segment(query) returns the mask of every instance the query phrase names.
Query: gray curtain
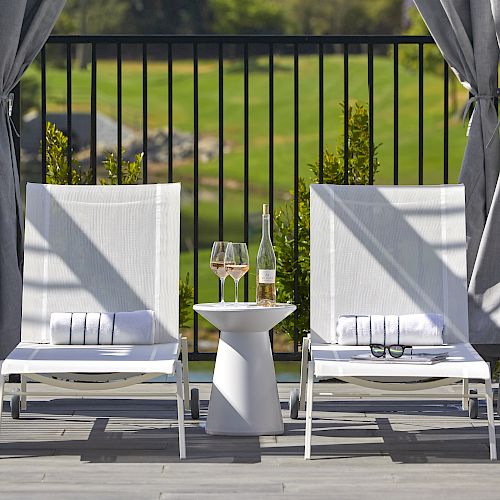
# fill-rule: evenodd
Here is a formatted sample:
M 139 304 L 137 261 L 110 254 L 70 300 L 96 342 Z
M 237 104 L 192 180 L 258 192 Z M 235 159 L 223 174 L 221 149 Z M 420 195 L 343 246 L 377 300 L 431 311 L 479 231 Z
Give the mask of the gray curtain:
M 14 130 L 9 113 L 9 96 L 20 79 L 23 73 L 39 52 L 49 35 L 66 0 L 0 0 L 0 239 L 0 359 L 4 358 L 19 341 L 21 313 L 21 296 L 22 284 L 21 279 L 22 257 L 22 209 L 20 197 L 19 180 L 14 147 Z
M 458 181 L 465 185 L 466 193 L 467 256 L 469 288 L 469 313 L 470 339 L 483 354 L 488 344 L 490 353 L 495 351 L 493 344 L 500 345 L 500 199 L 498 179 L 500 170 L 500 142 L 497 131 L 498 118 L 494 105 L 494 98 L 497 92 L 497 69 L 499 52 L 493 12 L 498 26 L 500 11 L 499 0 L 414 0 L 438 47 L 461 83 L 473 95 L 468 104 L 473 108 L 467 144 Z

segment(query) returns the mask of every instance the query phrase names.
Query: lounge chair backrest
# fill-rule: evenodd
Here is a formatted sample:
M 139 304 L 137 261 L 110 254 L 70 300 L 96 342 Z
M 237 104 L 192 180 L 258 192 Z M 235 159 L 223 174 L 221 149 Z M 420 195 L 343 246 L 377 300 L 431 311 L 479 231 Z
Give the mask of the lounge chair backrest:
M 468 342 L 468 329 L 464 187 L 459 185 L 435 186 L 357 186 L 313 185 L 311 189 L 311 330 L 313 343 L 335 343 L 337 318 L 341 315 L 358 314 L 387 314 L 438 313 L 444 316 L 446 343 Z
M 28 184 L 26 198 L 26 219 L 24 255 L 22 342 L 49 343 L 49 325 L 51 312 L 113 312 L 152 309 L 155 313 L 156 322 L 155 343 L 177 342 L 179 336 L 179 292 L 180 200 L 180 184 L 135 185 L 131 186 L 69 186 Z

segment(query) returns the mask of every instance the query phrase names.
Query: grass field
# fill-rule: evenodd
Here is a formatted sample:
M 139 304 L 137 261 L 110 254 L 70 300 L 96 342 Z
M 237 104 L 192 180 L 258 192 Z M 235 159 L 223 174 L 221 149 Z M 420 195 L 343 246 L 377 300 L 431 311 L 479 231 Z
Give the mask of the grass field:
M 224 178 L 231 181 L 224 190 L 224 215 L 225 239 L 237 241 L 243 239 L 243 169 L 244 123 L 243 66 L 238 60 L 226 60 L 224 66 L 224 139 L 231 145 L 231 151 L 224 156 Z M 252 58 L 250 62 L 249 83 L 249 135 L 250 223 L 251 258 L 255 260 L 259 229 L 261 204 L 268 198 L 269 104 L 267 58 Z M 274 107 L 274 148 L 275 198 L 277 205 L 286 201 L 293 186 L 294 144 L 294 120 L 293 57 L 275 55 Z M 374 141 L 378 144 L 381 169 L 375 181 L 379 184 L 393 184 L 393 127 L 393 62 L 391 58 L 376 56 L 374 60 Z M 208 268 L 209 246 L 217 238 L 218 204 L 217 189 L 218 163 L 216 159 L 200 166 L 199 227 L 200 254 L 199 299 L 204 301 L 217 299 L 217 281 Z M 404 184 L 418 184 L 418 76 L 400 66 L 399 76 L 399 183 Z M 318 57 L 303 55 L 299 63 L 299 166 L 301 174 L 309 179 L 308 164 L 318 158 Z M 425 73 L 424 82 L 424 182 L 429 184 L 443 182 L 443 78 Z M 327 55 L 324 62 L 324 144 L 331 149 L 335 147 L 342 130 L 339 104 L 343 98 L 343 60 L 340 56 Z M 218 61 L 201 59 L 199 63 L 199 134 L 217 135 L 219 130 L 218 103 Z M 173 65 L 173 116 L 174 128 L 181 131 L 193 131 L 193 72 L 191 60 L 176 60 Z M 182 233 L 184 251 L 181 260 L 182 272 L 192 271 L 193 213 L 193 162 L 187 161 L 174 165 L 174 180 L 183 182 Z M 167 126 L 167 62 L 150 61 L 148 65 L 148 125 L 150 129 Z M 135 129 L 142 128 L 142 62 L 126 61 L 123 65 L 123 122 Z M 116 118 L 116 62 L 99 59 L 97 67 L 97 110 Z M 366 55 L 351 55 L 349 66 L 349 94 L 351 102 L 368 100 L 367 65 Z M 66 70 L 50 67 L 47 71 L 48 111 L 66 111 Z M 466 140 L 464 128 L 459 120 L 450 118 L 449 141 L 450 182 L 456 181 Z M 75 69 L 72 74 L 73 111 L 90 111 L 90 70 Z M 167 181 L 166 165 L 151 166 L 150 177 L 153 182 Z M 465 102 L 466 91 L 460 91 L 459 102 Z M 232 288 L 232 281 L 228 281 L 228 289 Z M 33 67 L 28 72 L 40 71 Z

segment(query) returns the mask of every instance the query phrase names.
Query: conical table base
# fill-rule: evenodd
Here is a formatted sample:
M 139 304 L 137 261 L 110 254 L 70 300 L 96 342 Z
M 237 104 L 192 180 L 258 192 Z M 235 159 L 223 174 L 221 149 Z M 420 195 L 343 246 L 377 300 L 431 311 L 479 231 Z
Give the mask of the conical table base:
M 194 309 L 221 330 L 207 419 L 206 430 L 207 434 L 230 435 L 274 435 L 283 433 L 283 424 L 268 331 L 296 309 L 294 305 L 280 304 L 272 308 L 258 307 L 251 303 L 223 304 L 195 304 Z

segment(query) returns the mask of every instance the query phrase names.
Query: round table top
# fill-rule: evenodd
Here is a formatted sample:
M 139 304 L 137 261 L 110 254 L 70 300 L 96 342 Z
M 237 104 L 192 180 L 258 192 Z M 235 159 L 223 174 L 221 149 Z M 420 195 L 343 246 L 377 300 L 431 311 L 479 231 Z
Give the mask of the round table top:
M 292 304 L 279 304 L 269 307 L 257 306 L 255 302 L 250 302 L 228 303 L 205 303 L 193 305 L 193 309 L 220 330 L 227 332 L 261 332 L 266 331 L 272 328 L 295 310 L 296 306 Z
M 265 314 L 266 311 L 276 311 L 277 309 L 294 311 L 297 307 L 293 304 L 285 303 L 278 303 L 273 306 L 259 306 L 254 302 L 218 302 L 214 303 L 201 303 L 193 305 L 193 309 L 198 312 L 245 312 L 247 313 L 253 311 Z

